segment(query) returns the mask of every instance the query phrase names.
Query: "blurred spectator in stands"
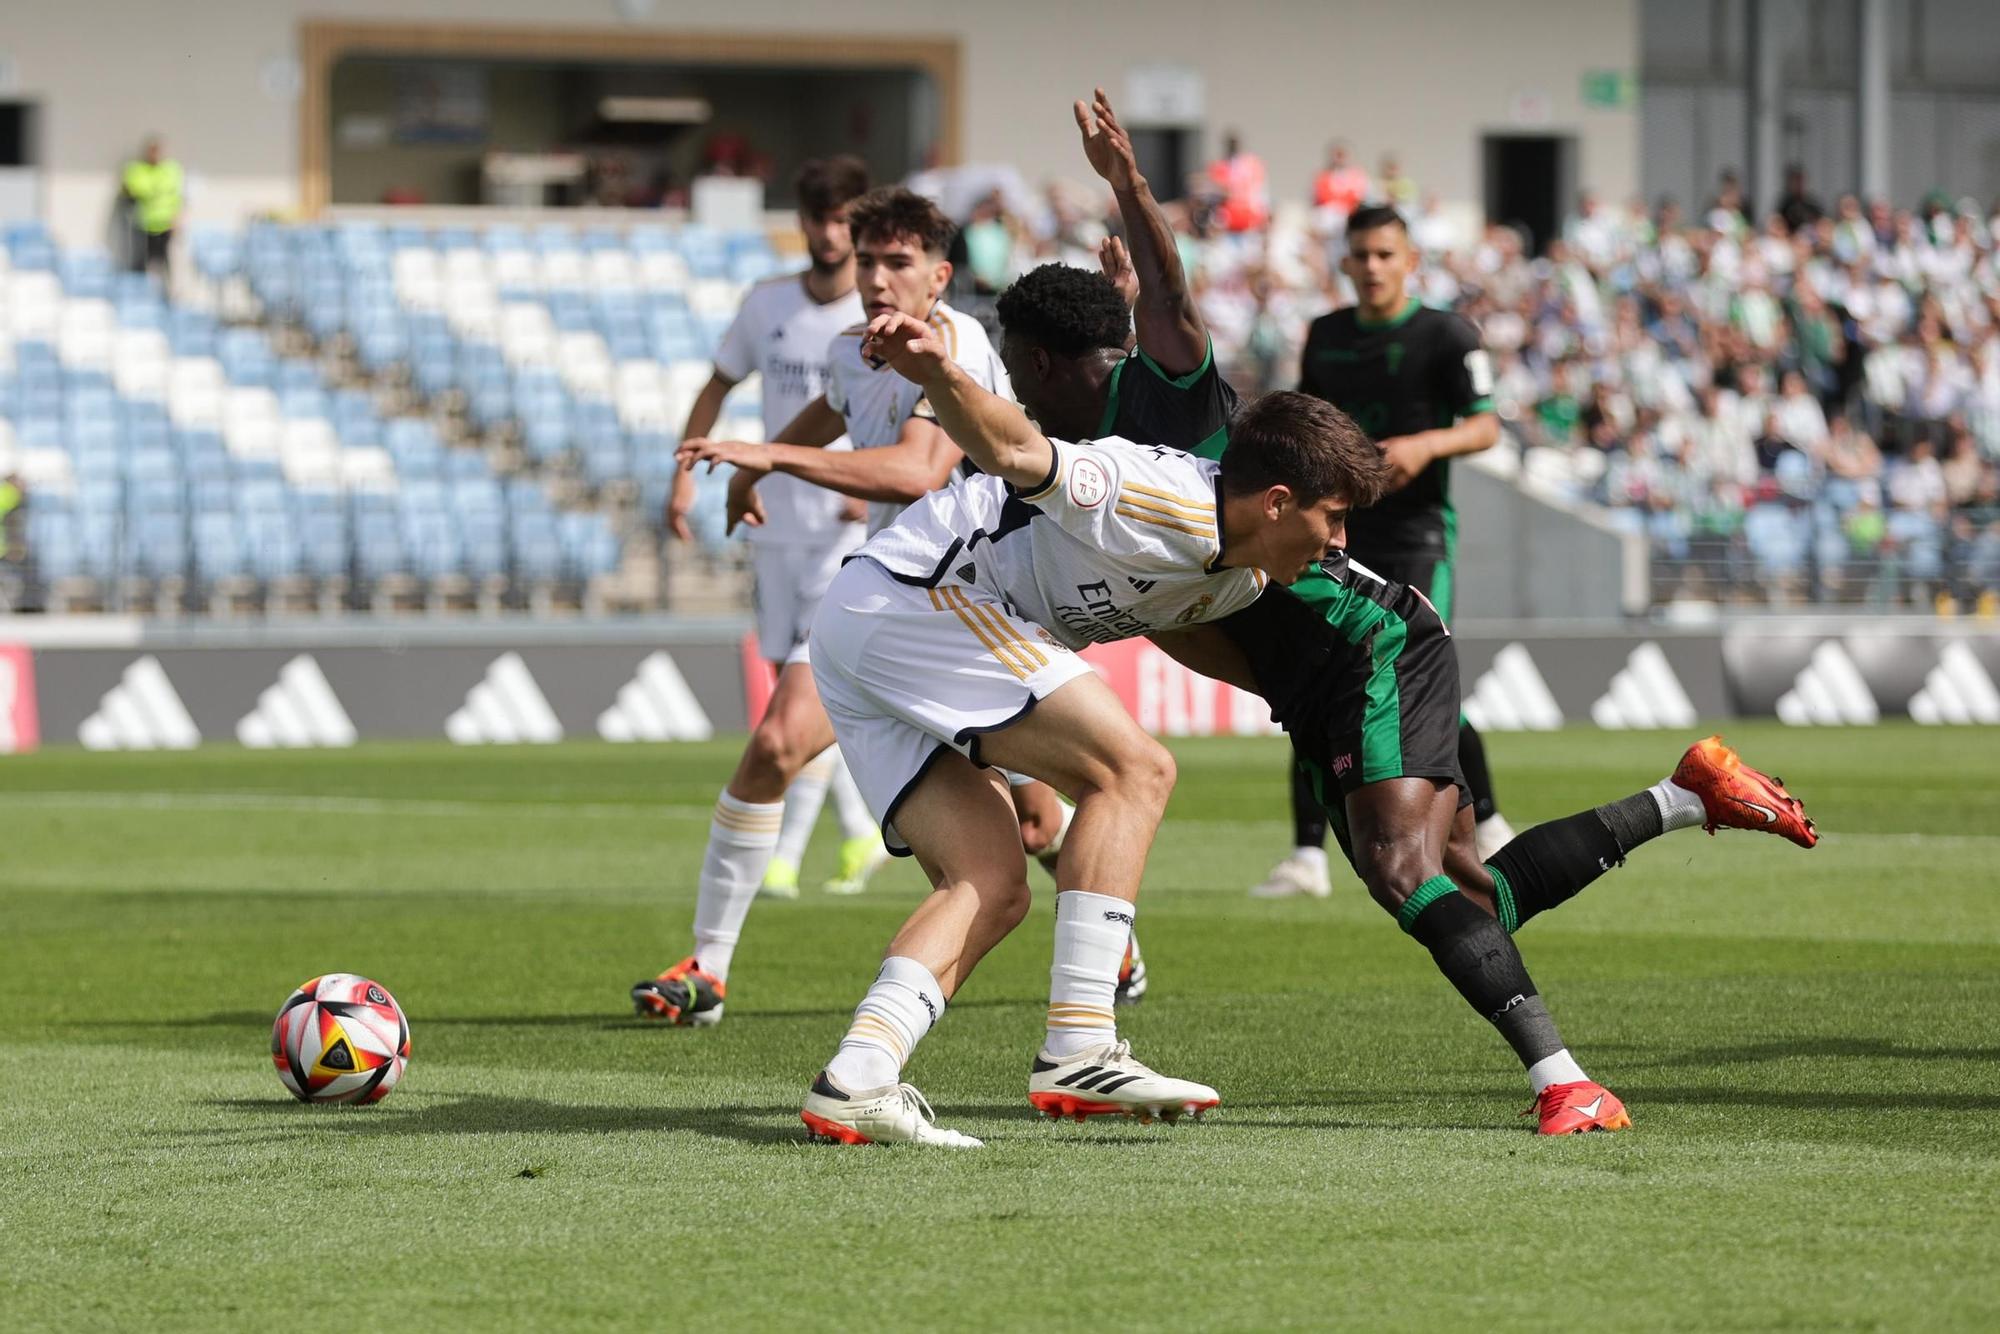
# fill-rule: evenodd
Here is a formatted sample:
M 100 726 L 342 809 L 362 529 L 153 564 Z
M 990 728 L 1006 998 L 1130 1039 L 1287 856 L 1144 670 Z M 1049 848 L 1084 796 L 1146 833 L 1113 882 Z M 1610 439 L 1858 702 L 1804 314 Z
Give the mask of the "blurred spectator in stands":
M 1567 361 L 1559 361 L 1550 366 L 1548 391 L 1535 405 L 1536 420 L 1543 444 L 1556 449 L 1568 449 L 1576 443 L 1582 408 L 1579 401 L 1571 390 L 1570 367 Z
M 1209 165 L 1208 177 L 1220 195 L 1219 215 L 1222 226 L 1231 233 L 1243 233 L 1261 230 L 1269 224 L 1270 200 L 1266 168 L 1261 158 L 1244 148 L 1236 131 L 1225 134 L 1222 157 Z
M 132 244 L 128 267 L 135 272 L 156 272 L 164 284 L 169 278 L 169 248 L 183 210 L 185 187 L 182 165 L 164 155 L 162 141 L 156 136 L 147 138 L 138 157 L 124 164 L 121 175 L 121 194 L 131 217 Z
M 1761 430 L 1754 444 L 1754 449 L 1760 474 L 1764 476 L 1776 476 L 1786 455 L 1799 453 L 1793 442 L 1786 437 L 1777 411 L 1766 412 Z
M 1827 418 L 1819 399 L 1813 395 L 1803 373 L 1793 369 L 1783 374 L 1776 412 L 1781 434 L 1797 448 L 1809 455 L 1818 457 L 1828 434 Z
M 1399 210 L 1409 210 L 1418 200 L 1419 192 L 1416 182 L 1402 172 L 1399 160 L 1393 153 L 1385 153 L 1380 160 L 1376 190 L 1378 197 Z
M 1707 222 L 1711 230 L 1727 236 L 1732 236 L 1748 230 L 1749 220 L 1740 179 L 1734 168 L 1725 168 L 1719 173 L 1717 191 L 1706 208 Z
M 1783 192 L 1778 202 L 1776 212 L 1783 220 L 1789 232 L 1798 232 L 1818 222 L 1825 214 L 1824 206 L 1808 189 L 1804 167 L 1796 163 L 1788 166 L 1785 173 Z
M 1018 271 L 1017 249 L 1025 232 L 1020 221 L 1007 212 L 1003 195 L 996 188 L 975 204 L 960 233 L 965 253 L 964 262 L 975 291 L 995 295 L 1010 282 Z
M 1604 209 L 1594 192 L 1585 189 L 1578 195 L 1577 210 L 1563 224 L 1563 240 L 1592 266 L 1608 266 L 1619 256 L 1622 246 L 1621 228 L 1617 219 Z
M 1337 140 L 1329 147 L 1326 167 L 1314 179 L 1313 200 L 1318 228 L 1323 234 L 1336 236 L 1344 233 L 1347 218 L 1367 199 L 1371 187 L 1367 172 L 1351 161 L 1348 144 Z
M 1947 503 L 1955 509 L 1968 507 L 1975 502 L 1990 466 L 1979 454 L 1977 442 L 1968 430 L 1960 425 L 1952 430 L 1946 456 L 1940 465 Z

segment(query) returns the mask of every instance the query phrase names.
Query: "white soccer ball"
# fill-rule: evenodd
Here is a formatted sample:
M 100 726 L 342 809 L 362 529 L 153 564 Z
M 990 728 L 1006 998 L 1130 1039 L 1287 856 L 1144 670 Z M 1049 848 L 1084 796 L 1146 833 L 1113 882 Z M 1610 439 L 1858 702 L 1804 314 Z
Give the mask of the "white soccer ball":
M 309 979 L 289 996 L 274 1021 L 271 1051 L 278 1076 L 289 1092 L 302 1101 L 331 1103 L 376 1102 L 389 1094 L 403 1076 L 410 1050 L 409 1023 L 395 1000 L 382 985 L 359 975 L 336 973 Z

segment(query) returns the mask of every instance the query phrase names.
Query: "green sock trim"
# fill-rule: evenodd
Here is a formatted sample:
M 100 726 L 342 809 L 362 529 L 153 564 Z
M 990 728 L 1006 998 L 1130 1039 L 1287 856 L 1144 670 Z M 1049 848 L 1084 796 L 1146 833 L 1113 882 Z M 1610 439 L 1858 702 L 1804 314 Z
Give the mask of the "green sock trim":
M 1505 875 L 1495 866 L 1487 863 L 1486 868 L 1493 880 L 1495 893 L 1495 903 L 1499 922 L 1510 935 L 1518 928 L 1518 911 L 1513 892 Z
M 1441 874 L 1423 882 L 1402 905 L 1397 914 L 1398 923 L 1406 933 L 1411 932 L 1418 917 L 1434 902 L 1446 895 L 1457 892 L 1457 887 L 1449 877 Z

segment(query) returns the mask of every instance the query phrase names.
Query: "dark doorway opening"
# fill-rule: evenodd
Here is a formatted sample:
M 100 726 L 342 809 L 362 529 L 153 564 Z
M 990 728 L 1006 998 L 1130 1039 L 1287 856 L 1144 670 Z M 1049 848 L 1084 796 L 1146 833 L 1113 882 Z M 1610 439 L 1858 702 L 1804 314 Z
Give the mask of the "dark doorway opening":
M 1574 140 L 1566 136 L 1540 135 L 1488 135 L 1484 141 L 1484 199 L 1488 221 L 1517 228 L 1526 233 L 1530 253 L 1539 256 L 1559 233 L 1565 200 L 1571 192 L 1574 164 Z

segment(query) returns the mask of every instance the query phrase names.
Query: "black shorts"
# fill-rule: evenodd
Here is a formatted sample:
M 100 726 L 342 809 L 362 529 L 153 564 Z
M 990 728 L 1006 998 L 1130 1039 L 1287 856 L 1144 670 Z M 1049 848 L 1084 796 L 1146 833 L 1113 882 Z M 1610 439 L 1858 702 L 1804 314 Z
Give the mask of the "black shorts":
M 1384 578 L 1422 591 L 1430 599 L 1448 626 L 1454 615 L 1453 581 L 1457 529 L 1456 512 L 1447 506 L 1434 522 L 1400 525 L 1395 531 L 1364 541 L 1355 541 L 1356 534 L 1350 532 L 1349 558 Z
M 1346 796 L 1364 785 L 1396 778 L 1424 778 L 1457 785 L 1461 806 L 1472 800 L 1458 759 L 1459 677 L 1455 648 L 1443 620 L 1431 602 L 1403 583 L 1374 581 L 1357 572 L 1351 576 L 1356 595 L 1377 603 L 1384 615 L 1366 639 L 1335 661 L 1323 699 L 1290 729 L 1296 761 L 1310 782 L 1342 847 L 1352 862 L 1344 804 Z

